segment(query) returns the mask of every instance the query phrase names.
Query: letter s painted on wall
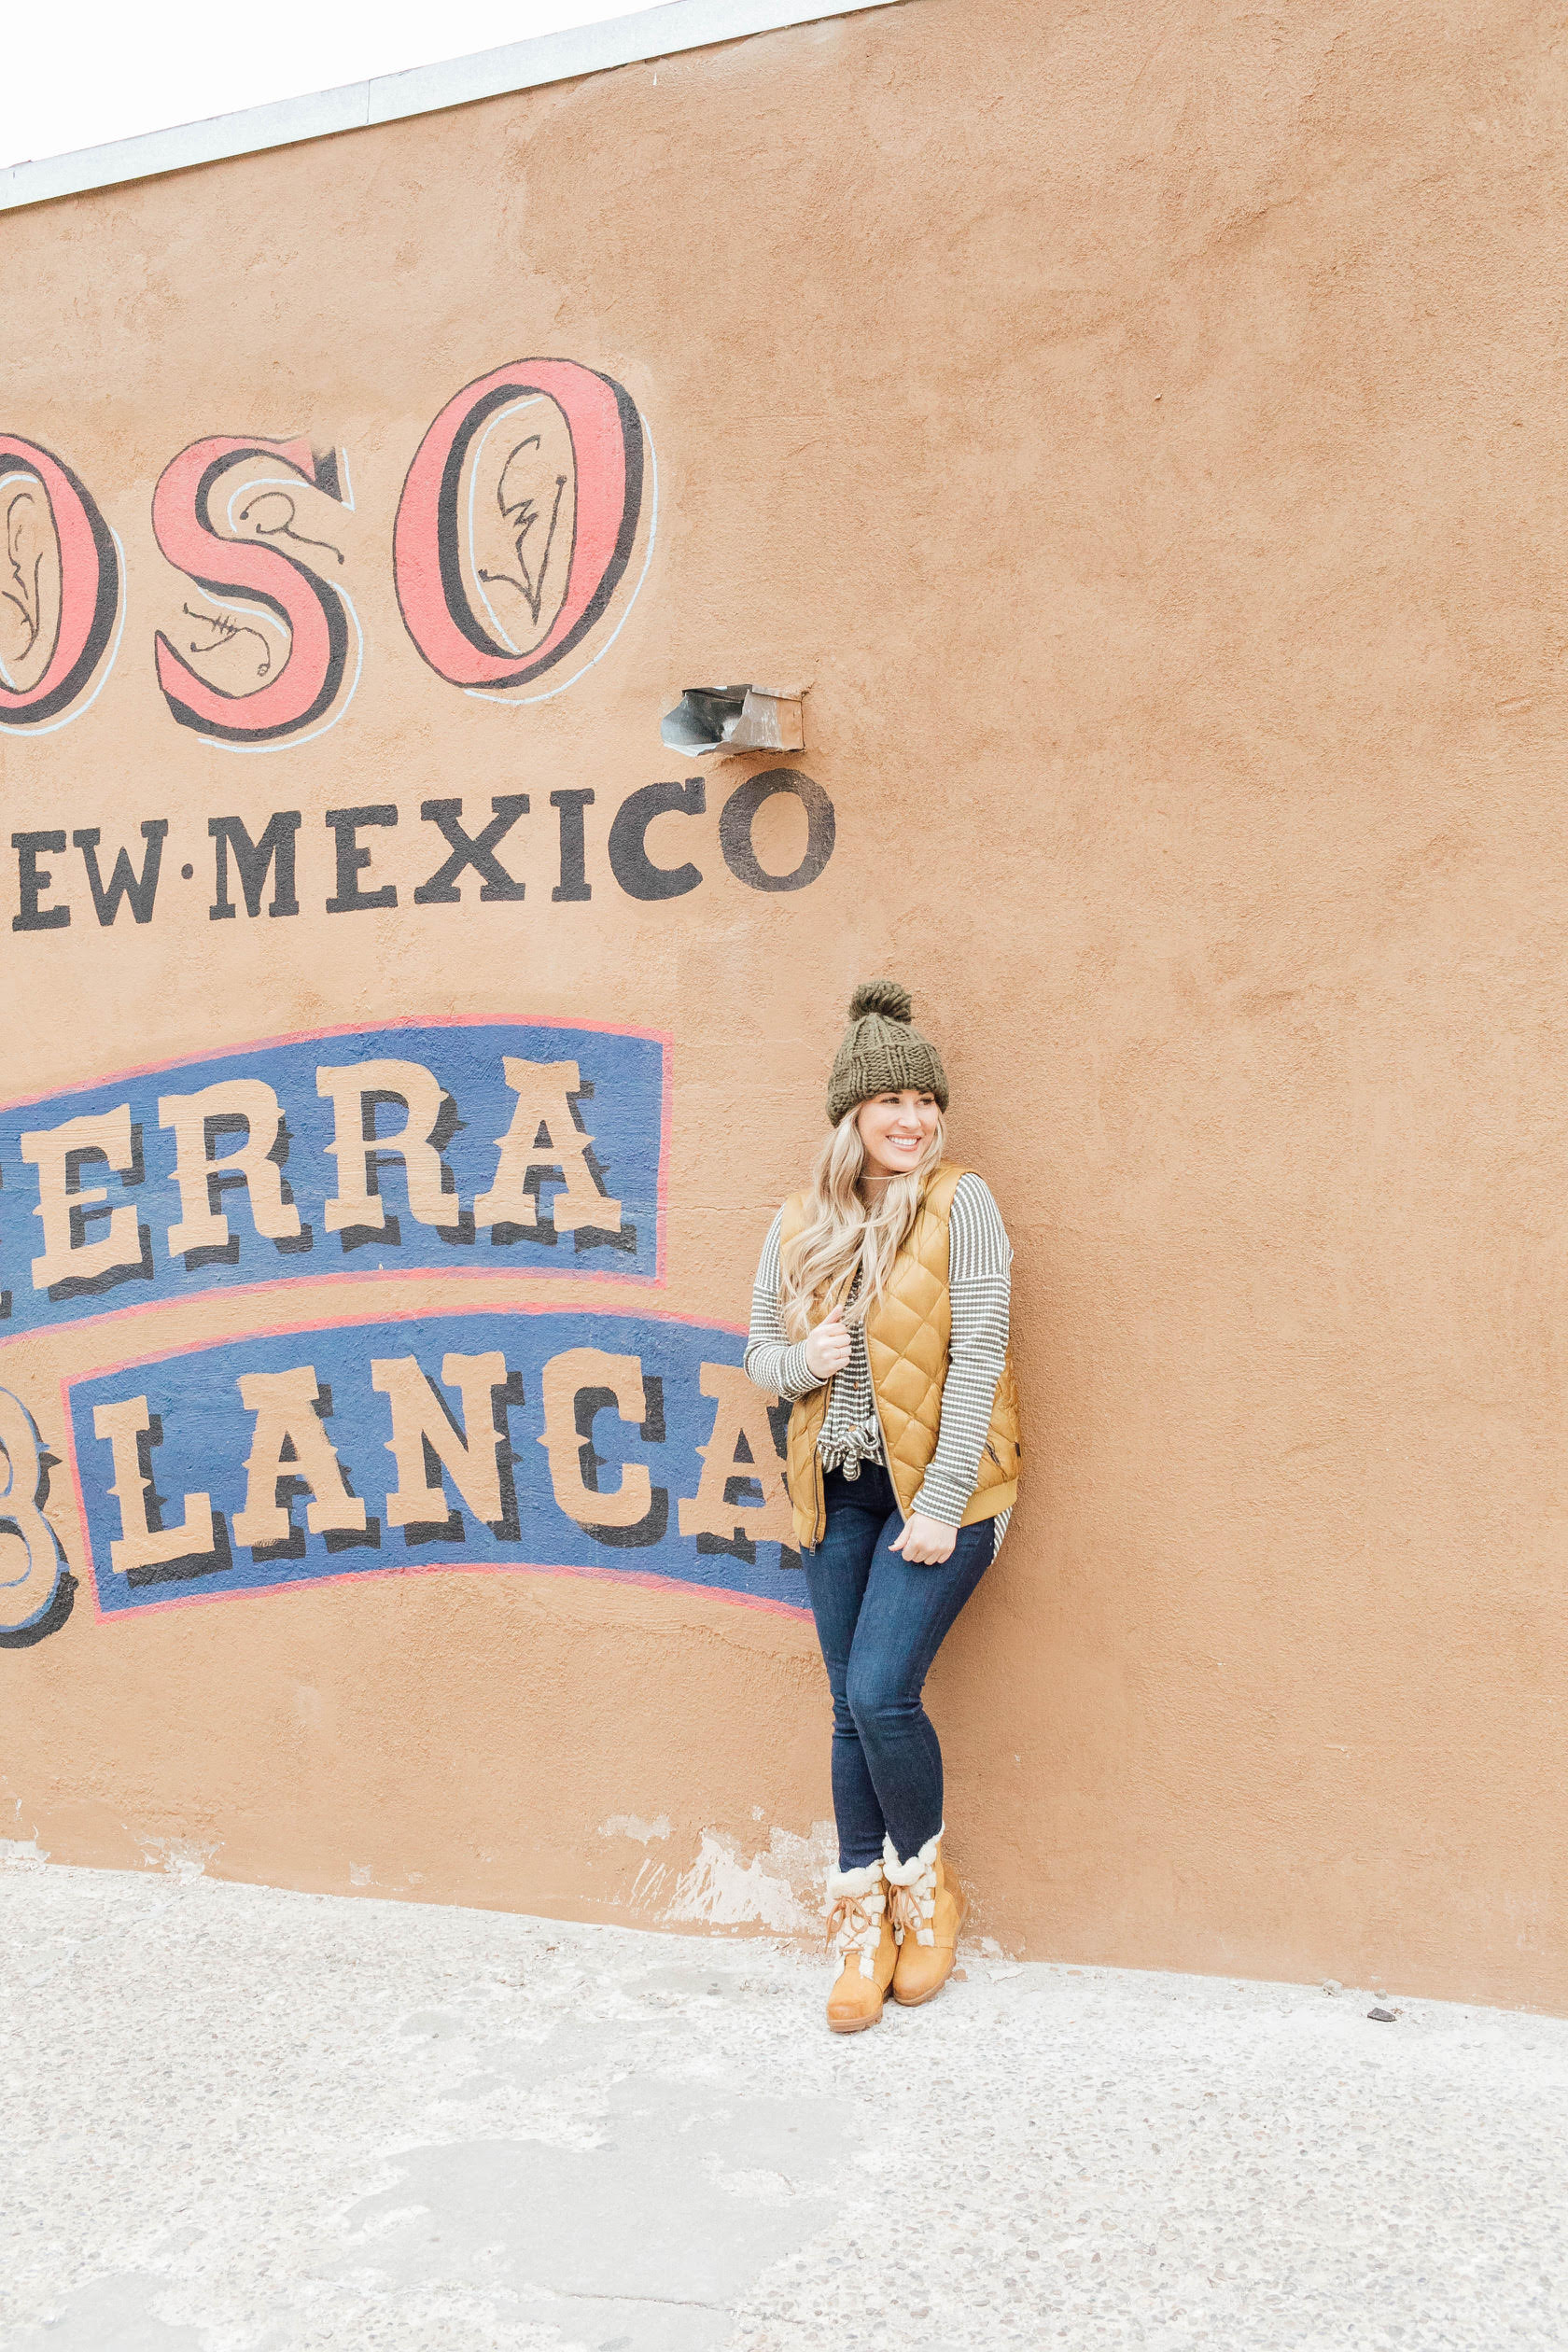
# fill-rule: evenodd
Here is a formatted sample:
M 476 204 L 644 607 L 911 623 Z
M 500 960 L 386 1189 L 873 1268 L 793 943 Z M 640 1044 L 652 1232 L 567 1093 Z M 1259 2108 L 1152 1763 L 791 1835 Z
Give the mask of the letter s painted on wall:
M 261 605 L 287 628 L 290 645 L 276 677 L 244 695 L 229 693 L 201 677 L 161 630 L 156 638 L 157 677 L 176 721 L 218 744 L 255 749 L 298 737 L 339 714 L 352 694 L 357 673 L 358 625 L 346 596 L 314 569 L 272 541 L 285 534 L 258 525 L 256 538 L 223 537 L 212 518 L 213 500 L 223 483 L 237 475 L 251 494 L 298 486 L 343 501 L 335 457 L 314 454 L 307 441 L 274 441 L 224 436 L 195 441 L 169 464 L 155 487 L 152 503 L 153 531 L 161 553 L 219 604 Z M 253 470 L 259 462 L 275 470 L 259 483 Z
M 424 659 L 444 679 L 471 692 L 497 693 L 536 679 L 572 652 L 605 612 L 626 569 L 636 539 L 643 498 L 644 429 L 636 406 L 621 385 L 577 363 L 556 358 L 512 361 L 467 386 L 445 406 L 427 432 L 406 477 L 394 529 L 394 579 L 406 628 Z
M 112 647 L 120 598 L 120 563 L 116 542 L 91 496 L 70 468 L 41 446 L 11 435 L 0 434 L 0 728 L 48 731 L 85 708 L 84 692 Z

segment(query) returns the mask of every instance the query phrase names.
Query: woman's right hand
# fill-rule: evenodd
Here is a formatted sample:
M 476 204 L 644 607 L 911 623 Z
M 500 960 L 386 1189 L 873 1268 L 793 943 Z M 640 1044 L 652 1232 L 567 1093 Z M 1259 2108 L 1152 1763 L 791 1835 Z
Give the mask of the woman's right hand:
M 842 1308 L 835 1307 L 824 1320 L 811 1331 L 805 1343 L 805 1359 L 808 1367 L 819 1382 L 825 1382 L 847 1365 L 851 1351 L 850 1334 L 844 1325 Z

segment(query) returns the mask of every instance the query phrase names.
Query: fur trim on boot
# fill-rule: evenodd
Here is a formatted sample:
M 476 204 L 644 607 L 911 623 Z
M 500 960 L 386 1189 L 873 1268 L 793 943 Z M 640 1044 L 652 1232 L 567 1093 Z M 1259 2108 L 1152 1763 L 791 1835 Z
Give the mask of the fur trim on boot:
M 828 1937 L 836 1945 L 842 1969 L 829 1995 L 827 2013 L 830 2029 L 843 2034 L 861 2030 L 878 2022 L 898 1954 L 888 1912 L 883 1867 L 879 1862 L 850 1870 L 832 1869 L 828 1882 Z
M 958 1936 L 968 1906 L 961 1889 L 945 1869 L 941 1848 L 945 1826 L 906 1860 L 901 1860 L 889 1839 L 885 1841 L 884 1874 L 892 1888 L 891 1911 L 898 1949 L 891 1991 L 901 2005 L 915 2006 L 931 1999 L 943 1988 L 955 1965 Z
M 914 1931 L 917 1942 L 931 1947 L 934 1942 L 933 1918 L 937 1859 L 940 1841 L 945 1832 L 945 1825 L 906 1861 L 901 1861 L 889 1836 L 885 1835 L 883 1869 L 888 1882 L 896 1890 L 892 1897 L 891 1908 L 896 1940 L 902 1945 L 907 1933 Z

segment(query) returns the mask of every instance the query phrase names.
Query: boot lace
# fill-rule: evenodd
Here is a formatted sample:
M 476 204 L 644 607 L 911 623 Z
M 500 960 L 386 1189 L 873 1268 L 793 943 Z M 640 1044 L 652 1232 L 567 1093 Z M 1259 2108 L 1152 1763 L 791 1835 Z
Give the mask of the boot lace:
M 917 1855 L 906 1863 L 889 1866 L 887 1875 L 893 1887 L 889 1913 L 897 1939 L 902 1944 L 906 1935 L 913 1934 L 917 1943 L 929 1945 L 934 1944 L 935 1863 L 924 1861 Z M 907 1883 L 899 1879 L 896 1872 L 901 1869 L 911 1873 Z
M 875 1974 L 875 1956 L 881 1942 L 881 1925 L 887 1898 L 880 1886 L 862 1894 L 841 1893 L 827 1914 L 827 1942 L 835 1943 L 847 1967 L 850 1953 L 858 1953 L 861 1976 L 869 1980 Z

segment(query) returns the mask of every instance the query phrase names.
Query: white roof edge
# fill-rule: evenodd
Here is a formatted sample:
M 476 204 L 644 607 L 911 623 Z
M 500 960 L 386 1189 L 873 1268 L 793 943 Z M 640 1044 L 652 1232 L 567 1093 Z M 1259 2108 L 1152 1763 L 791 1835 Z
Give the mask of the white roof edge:
M 0 167 L 0 210 L 9 210 L 243 155 L 418 115 L 765 32 L 900 4 L 899 0 L 666 0 L 663 4 L 599 23 L 564 30 L 462 57 L 58 156 Z

